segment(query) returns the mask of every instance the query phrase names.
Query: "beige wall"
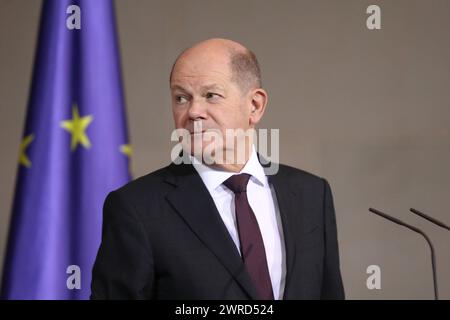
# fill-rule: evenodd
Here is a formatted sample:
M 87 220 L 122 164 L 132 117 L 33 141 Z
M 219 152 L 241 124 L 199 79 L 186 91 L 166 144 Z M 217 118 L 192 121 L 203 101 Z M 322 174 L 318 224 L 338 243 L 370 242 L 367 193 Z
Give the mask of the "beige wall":
M 240 41 L 255 51 L 262 66 L 264 84 L 270 95 L 269 107 L 261 128 L 280 128 L 281 161 L 328 178 L 333 189 L 338 222 L 342 270 L 348 298 L 377 299 L 431 298 L 433 293 L 428 247 L 420 236 L 370 214 L 366 208 L 373 206 L 387 211 L 427 231 L 435 242 L 441 298 L 450 299 L 450 234 L 408 213 L 410 207 L 426 210 L 435 217 L 450 224 L 450 213 L 447 207 L 450 196 L 450 44 L 450 1 L 392 1 L 262 1 L 254 0 L 200 1 L 184 0 L 176 1 L 116 0 L 131 142 L 135 150 L 133 170 L 136 177 L 168 164 L 170 147 L 169 136 L 172 126 L 168 89 L 168 74 L 172 61 L 180 51 L 195 42 L 210 37 L 225 37 Z M 38 0 L 0 0 L 0 103 L 1 107 L 0 134 L 0 257 L 3 256 L 15 180 L 18 145 L 21 138 L 37 32 L 40 4 Z M 382 10 L 382 30 L 370 32 L 365 26 L 365 8 L 371 4 L 379 4 Z M 380 265 L 382 272 L 382 290 L 366 289 L 366 267 L 373 264 Z

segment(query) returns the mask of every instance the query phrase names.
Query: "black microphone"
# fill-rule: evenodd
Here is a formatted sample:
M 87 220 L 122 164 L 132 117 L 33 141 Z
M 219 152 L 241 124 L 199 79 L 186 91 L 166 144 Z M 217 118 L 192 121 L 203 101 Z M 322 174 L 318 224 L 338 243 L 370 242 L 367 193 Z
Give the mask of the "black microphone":
M 421 230 L 402 221 L 396 218 L 390 216 L 378 210 L 369 207 L 369 211 L 395 223 L 405 227 L 418 233 L 422 235 L 425 239 L 430 247 L 431 253 L 432 270 L 433 274 L 434 292 L 435 300 L 438 300 L 438 291 L 437 278 L 435 262 L 435 252 L 432 243 L 427 235 Z
M 441 227 L 445 229 L 450 230 L 450 227 L 445 224 L 442 222 L 420 211 L 413 208 L 410 208 L 410 211 L 419 216 Z

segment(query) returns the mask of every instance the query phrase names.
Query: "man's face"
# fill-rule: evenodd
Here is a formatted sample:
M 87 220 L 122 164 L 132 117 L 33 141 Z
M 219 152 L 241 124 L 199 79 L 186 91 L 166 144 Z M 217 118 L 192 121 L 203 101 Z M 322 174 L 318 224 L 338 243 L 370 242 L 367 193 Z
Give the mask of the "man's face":
M 241 129 L 246 130 L 253 126 L 250 122 L 251 102 L 249 95 L 244 94 L 235 82 L 231 80 L 231 72 L 227 55 L 208 56 L 200 54 L 193 54 L 181 58 L 177 63 L 172 73 L 171 84 L 172 110 L 176 129 L 187 129 L 191 133 L 191 142 L 193 146 L 195 140 L 202 140 L 202 151 L 207 147 L 212 148 L 211 143 L 218 143 L 206 133 L 193 134 L 195 127 L 201 123 L 202 131 L 209 130 L 217 130 L 225 137 L 226 129 Z

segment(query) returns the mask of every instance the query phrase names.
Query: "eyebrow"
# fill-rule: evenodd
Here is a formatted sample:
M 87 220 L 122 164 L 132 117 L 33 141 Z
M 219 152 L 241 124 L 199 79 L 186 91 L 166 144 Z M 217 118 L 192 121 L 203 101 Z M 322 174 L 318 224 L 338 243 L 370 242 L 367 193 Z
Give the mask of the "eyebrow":
M 218 90 L 225 91 L 223 87 L 217 84 L 209 84 L 211 85 L 206 85 L 201 87 L 202 90 L 211 90 L 215 89 Z M 185 92 L 187 92 L 189 91 L 179 85 L 176 84 L 170 87 L 172 88 L 170 89 L 175 90 L 177 89 Z
M 207 85 L 202 87 L 202 89 L 207 90 L 217 89 L 218 90 L 224 91 L 224 88 L 221 86 L 217 84 L 210 84 L 212 85 Z

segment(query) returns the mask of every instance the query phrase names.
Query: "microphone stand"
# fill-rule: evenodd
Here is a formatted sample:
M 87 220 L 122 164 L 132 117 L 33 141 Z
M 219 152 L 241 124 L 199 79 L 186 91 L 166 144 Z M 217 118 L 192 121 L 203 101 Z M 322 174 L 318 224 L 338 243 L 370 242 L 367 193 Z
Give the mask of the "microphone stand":
M 435 253 L 432 243 L 427 235 L 421 230 L 398 219 L 388 215 L 376 209 L 370 208 L 369 207 L 369 211 L 378 215 L 390 221 L 405 227 L 422 235 L 425 239 L 430 247 L 431 253 L 432 270 L 433 274 L 434 294 L 435 300 L 438 300 L 438 293 L 437 276 L 436 272 Z
M 450 230 L 450 227 L 446 225 L 442 222 L 420 211 L 416 209 L 412 208 L 411 207 L 410 211 L 419 216 L 433 223 L 434 224 L 439 226 L 445 229 Z

